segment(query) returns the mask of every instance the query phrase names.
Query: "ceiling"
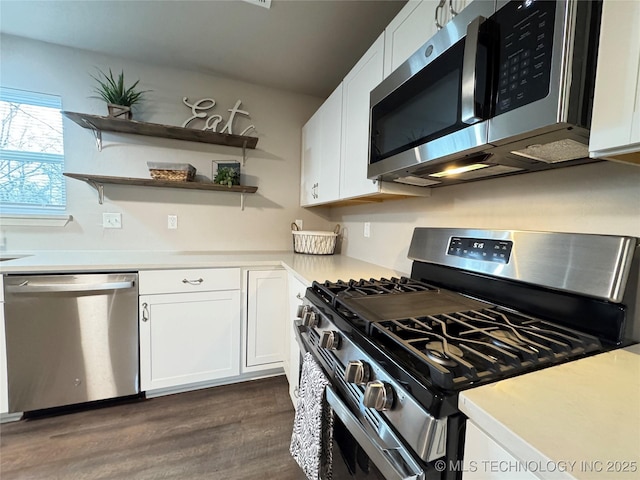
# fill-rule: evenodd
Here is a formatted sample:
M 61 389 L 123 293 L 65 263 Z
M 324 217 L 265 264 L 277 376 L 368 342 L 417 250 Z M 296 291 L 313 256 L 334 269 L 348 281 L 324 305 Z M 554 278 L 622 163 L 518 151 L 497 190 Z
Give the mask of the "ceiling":
M 104 53 L 137 61 L 223 76 L 298 93 L 327 97 L 403 6 L 407 0 L 272 0 L 269 9 L 239 0 L 0 0 L 0 32 L 66 46 Z

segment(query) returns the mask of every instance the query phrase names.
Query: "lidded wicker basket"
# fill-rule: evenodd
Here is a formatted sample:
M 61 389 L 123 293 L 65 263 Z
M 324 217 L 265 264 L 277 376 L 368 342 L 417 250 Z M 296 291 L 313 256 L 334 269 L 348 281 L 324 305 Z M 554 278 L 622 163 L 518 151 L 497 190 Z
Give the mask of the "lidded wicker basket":
M 308 231 L 298 230 L 298 226 L 294 223 L 292 223 L 293 244 L 294 252 L 297 253 L 317 255 L 330 255 L 334 254 L 338 235 L 341 227 L 337 224 L 333 231 Z

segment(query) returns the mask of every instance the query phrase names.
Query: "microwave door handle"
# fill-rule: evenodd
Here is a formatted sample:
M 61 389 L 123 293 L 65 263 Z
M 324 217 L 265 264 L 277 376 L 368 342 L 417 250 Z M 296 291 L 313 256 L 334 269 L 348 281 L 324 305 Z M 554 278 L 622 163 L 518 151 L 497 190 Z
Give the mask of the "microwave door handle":
M 483 120 L 477 108 L 476 95 L 478 80 L 477 76 L 476 63 L 478 50 L 480 26 L 486 19 L 480 15 L 467 25 L 467 33 L 465 43 L 463 60 L 461 98 L 461 122 L 468 124 L 473 124 Z

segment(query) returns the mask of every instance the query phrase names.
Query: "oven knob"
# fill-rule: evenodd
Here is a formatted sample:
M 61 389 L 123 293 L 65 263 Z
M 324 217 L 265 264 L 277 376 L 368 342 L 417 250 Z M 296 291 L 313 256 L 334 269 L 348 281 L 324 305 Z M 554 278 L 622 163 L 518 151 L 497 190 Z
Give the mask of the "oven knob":
M 305 314 L 309 308 L 307 305 L 301 305 L 303 304 L 299 305 L 298 305 L 296 313 L 297 318 L 303 318 Z
M 307 310 L 304 314 L 302 321 L 302 322 L 304 326 L 313 328 L 318 326 L 319 322 L 318 315 L 310 309 L 307 309 Z
M 320 347 L 327 349 L 331 349 L 334 350 L 338 348 L 340 342 L 340 338 L 338 333 L 334 331 L 327 331 L 322 332 L 319 343 Z
M 377 380 L 375 381 L 368 382 L 365 388 L 363 400 L 363 405 L 369 408 L 373 408 L 378 411 L 388 410 L 392 407 L 394 398 L 393 390 L 390 384 Z
M 360 361 L 349 361 L 345 369 L 344 379 L 348 383 L 354 383 L 358 385 L 365 385 L 368 381 L 370 377 L 370 368 L 368 364 L 364 362 Z

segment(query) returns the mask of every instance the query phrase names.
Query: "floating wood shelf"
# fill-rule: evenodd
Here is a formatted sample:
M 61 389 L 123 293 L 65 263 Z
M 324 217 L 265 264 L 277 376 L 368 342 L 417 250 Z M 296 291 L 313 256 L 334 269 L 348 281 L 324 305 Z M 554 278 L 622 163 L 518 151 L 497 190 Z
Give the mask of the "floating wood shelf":
M 174 126 L 107 117 L 67 111 L 63 111 L 62 114 L 84 128 L 92 130 L 95 136 L 98 150 L 102 150 L 102 131 L 106 131 L 173 139 L 243 148 L 243 160 L 245 157 L 245 148 L 255 149 L 258 141 L 257 137 L 218 133 L 206 130 L 199 130 Z
M 85 181 L 97 190 L 99 197 L 99 204 L 102 204 L 104 199 L 104 184 L 131 185 L 137 186 L 171 188 L 214 191 L 234 193 L 241 193 L 241 209 L 244 210 L 244 195 L 255 193 L 259 188 L 255 186 L 249 186 L 235 185 L 230 187 L 217 184 L 201 182 L 185 182 L 158 180 L 141 178 L 121 177 L 94 175 L 89 174 L 63 173 L 64 176 L 75 179 Z

